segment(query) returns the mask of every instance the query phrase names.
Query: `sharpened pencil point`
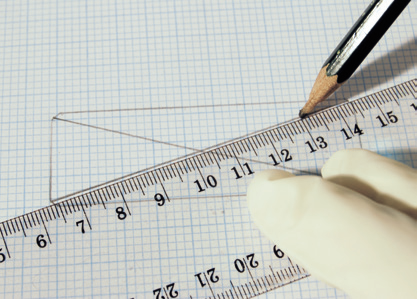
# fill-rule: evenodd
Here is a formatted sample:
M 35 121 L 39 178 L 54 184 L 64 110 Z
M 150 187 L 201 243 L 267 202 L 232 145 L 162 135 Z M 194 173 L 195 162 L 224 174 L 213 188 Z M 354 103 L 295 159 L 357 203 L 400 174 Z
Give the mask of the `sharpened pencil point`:
M 338 83 L 337 80 L 338 76 L 336 75 L 328 77 L 326 73 L 327 64 L 320 71 L 317 77 L 310 94 L 308 100 L 304 106 L 300 111 L 299 117 L 304 117 L 308 114 L 312 113 L 316 105 L 328 98 L 331 94 L 339 88 L 342 84 Z
M 304 113 L 302 108 L 299 112 L 299 117 L 302 118 L 306 117 L 307 115 L 307 113 Z

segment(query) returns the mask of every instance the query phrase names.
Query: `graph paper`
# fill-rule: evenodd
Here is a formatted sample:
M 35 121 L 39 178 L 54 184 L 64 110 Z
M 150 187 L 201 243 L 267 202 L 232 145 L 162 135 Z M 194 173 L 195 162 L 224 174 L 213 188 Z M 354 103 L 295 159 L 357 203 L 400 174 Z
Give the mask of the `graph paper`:
M 295 117 L 306 99 L 322 63 L 368 4 L 364 1 L 237 1 L 230 2 L 216 1 L 40 1 L 33 2 L 5 1 L 0 4 L 1 23 L 0 66 L 1 90 L 0 113 L 0 200 L 2 221 L 47 205 L 50 200 L 177 157 Z M 353 99 L 416 77 L 417 42 L 415 33 L 417 12 L 415 3 L 411 3 L 349 81 L 331 99 L 328 105 Z M 264 298 L 345 298 L 344 294 L 311 277 L 285 287 L 277 293 L 270 293 Z M 73 136 L 91 134 L 87 147 Z M 134 130 L 134 136 L 122 135 L 114 131 L 123 130 Z M 96 130 L 94 126 L 111 130 Z M 136 111 L 133 118 L 129 111 Z M 55 154 L 51 160 L 51 148 Z

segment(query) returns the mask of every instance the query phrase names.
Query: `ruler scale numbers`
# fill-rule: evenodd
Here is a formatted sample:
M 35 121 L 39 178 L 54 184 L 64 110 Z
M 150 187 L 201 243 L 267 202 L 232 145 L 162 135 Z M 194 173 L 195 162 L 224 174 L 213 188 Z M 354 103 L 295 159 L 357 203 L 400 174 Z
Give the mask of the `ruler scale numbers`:
M 0 261 L 2 291 L 6 297 L 107 297 L 167 299 L 174 298 L 252 298 L 310 276 L 306 270 L 292 261 L 280 248 L 263 237 L 252 223 L 247 209 L 245 196 L 247 185 L 257 172 L 269 168 L 286 169 L 297 174 L 318 173 L 324 162 L 336 151 L 346 148 L 364 148 L 376 151 L 383 148 L 385 154 L 393 155 L 415 167 L 417 159 L 417 118 L 417 80 L 415 79 L 366 97 L 319 112 L 303 120 L 299 119 L 257 132 L 156 167 L 72 196 L 58 203 L 0 223 Z

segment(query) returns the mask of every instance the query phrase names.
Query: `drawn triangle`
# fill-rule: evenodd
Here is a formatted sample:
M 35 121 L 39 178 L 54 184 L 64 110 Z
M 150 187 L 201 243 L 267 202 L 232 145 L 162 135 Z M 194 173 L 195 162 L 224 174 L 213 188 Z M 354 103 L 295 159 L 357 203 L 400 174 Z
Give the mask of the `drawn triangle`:
M 171 107 L 143 109 L 109 110 L 60 113 L 52 121 L 51 156 L 51 183 L 50 188 L 51 200 L 59 198 L 153 166 L 253 132 L 289 119 L 289 115 L 297 115 L 299 106 L 294 105 L 294 109 L 281 109 L 283 103 L 247 103 L 249 104 L 206 106 Z

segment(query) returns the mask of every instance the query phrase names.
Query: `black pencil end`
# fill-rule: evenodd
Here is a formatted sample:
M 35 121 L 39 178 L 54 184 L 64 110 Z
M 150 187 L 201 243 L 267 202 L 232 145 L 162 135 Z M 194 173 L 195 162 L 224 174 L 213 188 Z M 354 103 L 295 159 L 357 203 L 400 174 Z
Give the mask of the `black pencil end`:
M 300 118 L 304 118 L 309 114 L 302 111 L 305 109 L 301 109 L 299 112 L 299 116 Z

